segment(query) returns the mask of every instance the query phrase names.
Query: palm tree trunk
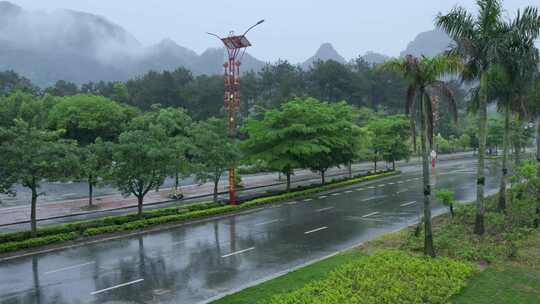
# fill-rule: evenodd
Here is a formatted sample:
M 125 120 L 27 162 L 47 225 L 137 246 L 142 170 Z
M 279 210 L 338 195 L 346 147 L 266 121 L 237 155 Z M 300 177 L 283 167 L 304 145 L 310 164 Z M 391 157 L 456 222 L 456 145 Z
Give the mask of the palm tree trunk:
M 536 154 L 537 164 L 540 165 L 540 117 L 537 122 L 536 146 Z M 534 227 L 537 228 L 540 226 L 540 200 L 537 200 L 536 212 L 536 216 L 534 222 Z M 540 169 L 538 172 L 539 178 L 540 176 Z
M 499 193 L 498 208 L 500 212 L 505 212 L 506 208 L 506 194 L 508 171 L 508 147 L 509 143 L 510 121 L 510 111 L 509 106 L 507 103 L 505 106 L 505 117 L 504 128 L 503 145 L 502 168 L 502 173 L 500 186 Z
M 484 212 L 485 214 L 484 197 L 485 176 L 484 172 L 485 164 L 486 141 L 487 135 L 486 129 L 487 121 L 487 74 L 483 73 L 481 77 L 480 86 L 480 96 L 478 112 L 478 124 L 479 128 L 478 135 L 478 139 L 479 143 L 478 148 L 477 184 L 476 213 L 474 232 L 479 235 L 483 235 L 485 230 L 484 223 Z
M 427 115 L 426 111 L 427 111 L 426 100 L 422 91 L 421 98 L 421 149 L 422 157 L 423 179 L 424 205 L 424 230 L 425 234 L 424 247 L 424 254 L 435 258 L 435 252 L 433 242 L 431 214 L 431 196 L 430 173 L 429 165 L 428 144 Z

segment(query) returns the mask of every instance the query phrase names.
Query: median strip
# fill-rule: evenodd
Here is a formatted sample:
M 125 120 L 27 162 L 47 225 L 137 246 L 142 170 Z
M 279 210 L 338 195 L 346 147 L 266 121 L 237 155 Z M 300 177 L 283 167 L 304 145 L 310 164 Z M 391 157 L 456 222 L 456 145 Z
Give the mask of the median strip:
M 121 284 L 107 288 L 91 292 L 91 295 L 95 295 L 98 294 L 115 289 L 138 283 L 144 281 L 144 279 L 139 279 L 133 281 Z
M 307 231 L 303 233 L 307 235 L 308 234 L 309 234 L 323 230 L 328 229 L 328 227 L 327 226 L 323 226 L 323 227 L 318 228 L 308 231 Z
M 252 247 L 242 250 L 230 253 L 222 256 L 222 258 L 226 258 L 232 256 L 244 253 L 250 251 L 254 250 L 255 248 L 256 247 Z

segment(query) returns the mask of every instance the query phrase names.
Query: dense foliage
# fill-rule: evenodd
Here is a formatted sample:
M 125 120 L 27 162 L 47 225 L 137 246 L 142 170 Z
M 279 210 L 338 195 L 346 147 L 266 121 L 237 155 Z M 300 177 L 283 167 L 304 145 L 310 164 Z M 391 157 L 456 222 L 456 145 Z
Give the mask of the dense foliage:
M 432 259 L 425 257 L 420 257 L 399 251 L 380 251 L 362 257 L 333 271 L 323 280 L 308 284 L 304 287 L 289 294 L 276 296 L 270 303 L 275 304 L 320 304 L 407 303 L 445 303 L 465 286 L 467 279 L 477 272 L 477 268 L 472 264 L 454 261 L 447 258 Z

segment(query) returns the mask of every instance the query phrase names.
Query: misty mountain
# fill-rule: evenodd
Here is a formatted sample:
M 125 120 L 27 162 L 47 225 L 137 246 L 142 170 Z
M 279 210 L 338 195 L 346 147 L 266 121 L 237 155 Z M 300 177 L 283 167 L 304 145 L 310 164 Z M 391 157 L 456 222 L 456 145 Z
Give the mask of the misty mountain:
M 435 56 L 444 52 L 449 49 L 449 48 L 453 42 L 447 34 L 440 30 L 436 29 L 431 31 L 423 32 L 417 35 L 413 41 L 408 44 L 406 49 L 401 53 L 401 56 L 412 55 L 418 57 L 422 55 L 429 57 Z
M 315 62 L 322 61 L 333 60 L 343 64 L 347 62 L 344 57 L 341 56 L 334 48 L 332 44 L 328 43 L 323 43 L 319 48 L 314 55 L 301 64 L 301 67 L 306 70 L 310 68 Z
M 390 59 L 392 58 L 386 55 L 370 51 L 367 51 L 362 57 L 367 63 L 372 64 L 381 64 Z
M 91 81 L 100 81 L 126 80 L 153 70 L 173 70 L 181 66 L 189 69 L 195 74 L 222 74 L 225 57 L 225 49 L 210 49 L 199 55 L 190 49 L 180 46 L 170 39 L 165 39 L 156 45 L 144 47 L 129 33 L 121 27 L 100 16 L 69 10 L 62 10 L 51 12 L 38 12 L 28 11 L 7 1 L 0 1 L 0 70 L 13 70 L 28 78 L 38 85 L 47 86 L 61 79 L 71 81 L 79 84 Z M 245 53 L 243 60 L 243 71 L 259 70 L 266 64 Z

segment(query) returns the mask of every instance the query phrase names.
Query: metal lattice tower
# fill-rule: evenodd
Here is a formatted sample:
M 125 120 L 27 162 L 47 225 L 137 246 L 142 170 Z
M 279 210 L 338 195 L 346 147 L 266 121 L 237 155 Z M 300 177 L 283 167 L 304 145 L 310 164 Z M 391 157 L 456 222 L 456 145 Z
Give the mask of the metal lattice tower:
M 207 33 L 216 37 L 222 41 L 227 51 L 227 60 L 224 64 L 224 104 L 228 114 L 228 126 L 229 136 L 232 138 L 236 137 L 237 123 L 236 117 L 240 103 L 240 70 L 241 60 L 247 47 L 251 46 L 251 44 L 245 35 L 256 26 L 264 22 L 264 19 L 247 29 L 242 35 L 235 35 L 232 31 L 227 38 L 222 38 L 215 34 Z M 229 185 L 229 204 L 236 204 L 236 168 L 234 163 L 230 163 L 228 179 Z

